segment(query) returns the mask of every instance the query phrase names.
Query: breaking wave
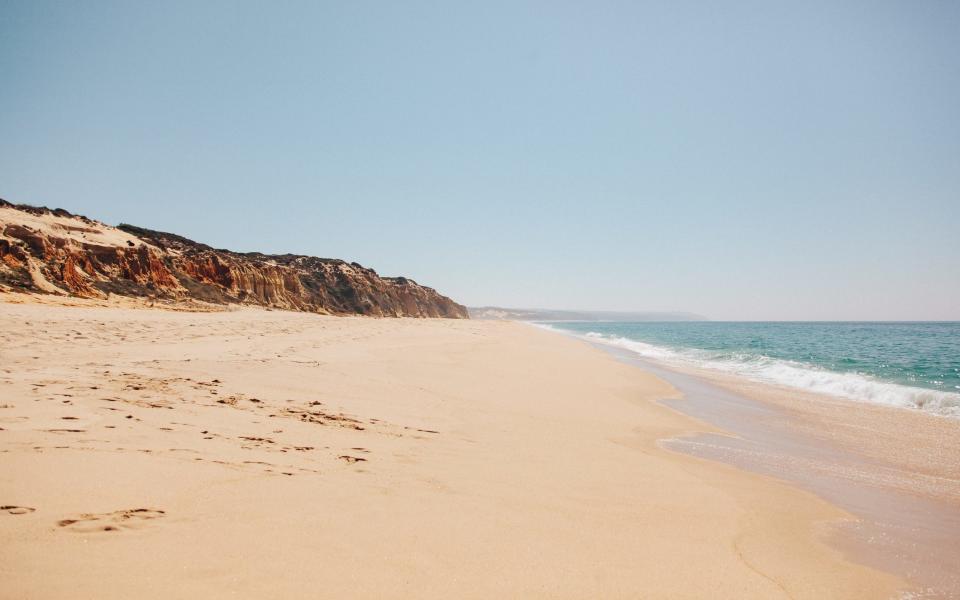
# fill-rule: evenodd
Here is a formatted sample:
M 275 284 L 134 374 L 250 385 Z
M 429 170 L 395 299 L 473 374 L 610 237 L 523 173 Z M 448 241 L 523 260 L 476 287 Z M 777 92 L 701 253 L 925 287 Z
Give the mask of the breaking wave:
M 960 418 L 960 394 L 881 381 L 872 377 L 856 373 L 838 373 L 803 362 L 772 358 L 758 354 L 710 351 L 693 349 L 671 349 L 619 336 L 594 332 L 589 332 L 579 336 L 595 342 L 627 350 L 643 358 L 659 362 L 669 366 L 701 368 L 724 372 L 757 382 L 774 384 L 869 403 L 921 410 L 944 416 Z M 549 326 L 543 326 L 554 331 L 565 331 Z

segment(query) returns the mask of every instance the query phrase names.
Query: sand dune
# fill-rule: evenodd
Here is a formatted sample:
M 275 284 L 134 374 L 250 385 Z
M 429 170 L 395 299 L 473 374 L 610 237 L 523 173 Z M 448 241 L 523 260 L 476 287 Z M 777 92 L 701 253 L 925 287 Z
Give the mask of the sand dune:
M 810 495 L 770 479 L 661 449 L 657 439 L 710 428 L 655 403 L 675 393 L 668 385 L 587 345 L 515 323 L 347 318 L 251 309 L 211 313 L 0 303 L 0 598 L 346 598 L 641 598 L 884 598 L 903 585 L 897 578 L 852 563 L 821 540 L 846 514 Z

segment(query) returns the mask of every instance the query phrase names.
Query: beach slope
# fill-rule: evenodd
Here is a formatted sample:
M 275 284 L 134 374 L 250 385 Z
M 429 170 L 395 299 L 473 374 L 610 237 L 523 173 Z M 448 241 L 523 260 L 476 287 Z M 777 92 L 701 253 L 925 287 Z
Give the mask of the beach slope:
M 822 541 L 833 525 L 849 516 L 812 495 L 762 476 L 661 449 L 657 440 L 712 429 L 655 402 L 676 394 L 665 382 L 585 344 L 514 322 L 347 318 L 255 309 L 201 313 L 0 303 L 0 598 L 317 598 L 590 598 L 881 598 L 894 596 L 902 581 L 850 561 Z

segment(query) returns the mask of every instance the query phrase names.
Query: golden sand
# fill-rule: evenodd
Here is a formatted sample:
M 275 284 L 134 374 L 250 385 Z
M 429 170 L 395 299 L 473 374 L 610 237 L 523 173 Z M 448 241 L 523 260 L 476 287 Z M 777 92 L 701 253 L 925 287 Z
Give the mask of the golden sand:
M 847 514 L 811 495 L 777 481 L 659 448 L 656 440 L 711 428 L 654 402 L 675 393 L 666 383 L 582 343 L 511 322 L 341 318 L 263 310 L 196 313 L 0 303 L 0 537 L 0 597 L 9 598 L 881 598 L 894 596 L 902 580 L 849 561 L 821 540 Z

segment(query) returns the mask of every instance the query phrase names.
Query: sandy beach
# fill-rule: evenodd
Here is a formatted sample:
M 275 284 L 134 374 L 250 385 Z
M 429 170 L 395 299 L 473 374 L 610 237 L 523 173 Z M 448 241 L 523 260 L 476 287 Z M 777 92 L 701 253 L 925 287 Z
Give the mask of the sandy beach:
M 344 597 L 707 598 L 887 598 L 907 586 L 901 579 L 856 563 L 824 540 L 852 516 L 807 492 L 761 475 L 660 448 L 658 440 L 717 429 L 656 403 L 678 394 L 667 383 L 581 342 L 512 322 L 347 318 L 254 309 L 204 313 L 5 302 L 0 311 L 0 598 Z
M 663 401 L 669 406 L 721 428 L 725 433 L 704 433 L 661 441 L 668 448 L 719 461 L 793 483 L 854 514 L 858 518 L 833 529 L 829 542 L 857 557 L 858 561 L 905 577 L 917 588 L 909 598 L 948 599 L 960 597 L 960 544 L 960 420 L 907 409 L 877 405 L 765 384 L 706 370 L 679 369 L 614 353 L 619 359 L 638 366 L 670 382 L 681 392 L 682 398 Z
M 960 2 L 906 3 L 722 2 L 76 2 L 0 1 L 0 515 L 0 600 L 277 599 L 574 600 L 960 600 L 960 6 Z

